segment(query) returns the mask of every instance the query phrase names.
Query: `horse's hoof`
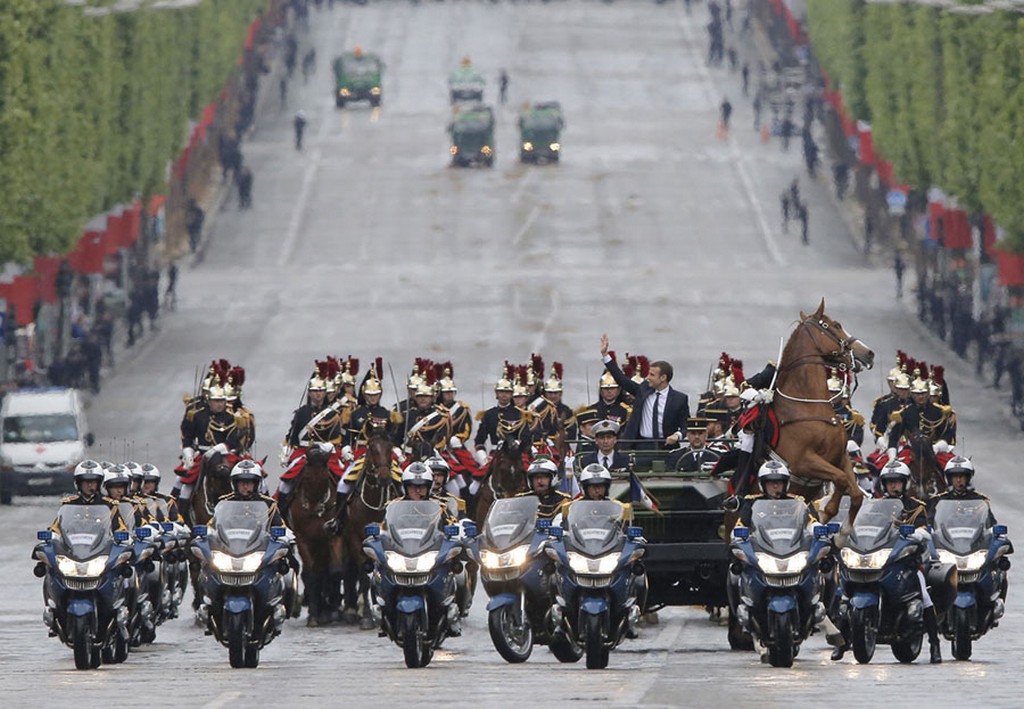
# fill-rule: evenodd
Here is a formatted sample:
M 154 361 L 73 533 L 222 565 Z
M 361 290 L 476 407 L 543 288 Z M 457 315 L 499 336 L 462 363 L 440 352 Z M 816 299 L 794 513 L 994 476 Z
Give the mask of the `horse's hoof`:
M 359 626 L 361 630 L 371 630 L 377 627 L 373 620 L 370 618 L 362 618 L 359 622 Z

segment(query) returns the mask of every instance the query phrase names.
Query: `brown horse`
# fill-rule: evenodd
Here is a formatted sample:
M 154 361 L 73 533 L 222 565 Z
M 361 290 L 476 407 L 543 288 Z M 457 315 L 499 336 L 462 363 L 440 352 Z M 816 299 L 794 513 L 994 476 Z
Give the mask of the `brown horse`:
M 863 493 L 857 483 L 846 448 L 846 430 L 833 411 L 833 396 L 828 392 L 827 379 L 830 368 L 855 371 L 872 366 L 874 353 L 859 340 L 849 335 L 842 326 L 824 313 L 824 298 L 817 310 L 809 315 L 800 312 L 800 320 L 785 346 L 778 368 L 772 407 L 779 423 L 779 439 L 775 452 L 788 463 L 792 474 L 791 491 L 812 500 L 822 494 L 823 482 L 831 482 L 836 490 L 822 512 L 826 521 L 836 515 L 843 494 L 851 497 L 850 524 L 861 504 Z
M 364 528 L 369 523 L 380 523 L 384 518 L 384 509 L 390 501 L 400 496 L 400 491 L 392 476 L 393 455 L 392 444 L 382 429 L 372 429 L 366 447 L 358 480 L 349 497 L 349 509 L 343 536 L 344 621 L 352 622 L 358 617 L 361 629 L 370 629 L 374 627 L 368 603 L 364 603 L 361 615 L 358 609 L 358 599 L 364 597 L 369 587 L 369 580 L 362 563 L 364 556 L 362 548 L 365 537 Z
M 207 525 L 212 518 L 217 501 L 223 496 L 232 492 L 230 481 L 230 465 L 226 457 L 219 452 L 213 452 L 203 456 L 200 468 L 200 473 L 191 496 L 188 501 L 189 522 L 193 525 Z M 202 592 L 198 585 L 199 562 L 190 556 L 189 567 L 193 590 L 193 609 L 198 609 L 202 598 Z
M 328 532 L 324 527 L 324 522 L 335 518 L 335 497 L 336 479 L 328 467 L 328 455 L 315 445 L 306 451 L 306 462 L 294 491 L 294 500 L 289 509 L 289 522 L 293 529 L 302 563 L 302 579 L 308 606 L 307 627 L 314 627 L 331 622 L 336 619 L 341 601 L 340 588 L 342 573 L 342 539 Z
M 493 455 L 481 480 L 481 488 L 477 499 L 474 519 L 481 527 L 493 502 L 497 499 L 512 497 L 527 490 L 524 461 L 524 442 L 512 433 L 507 433 L 498 443 Z
M 911 437 L 908 443 L 911 453 L 911 457 L 908 466 L 911 472 L 910 493 L 924 500 L 943 492 L 946 487 L 939 463 L 933 447 L 934 443 L 928 435 L 922 432 L 918 432 Z

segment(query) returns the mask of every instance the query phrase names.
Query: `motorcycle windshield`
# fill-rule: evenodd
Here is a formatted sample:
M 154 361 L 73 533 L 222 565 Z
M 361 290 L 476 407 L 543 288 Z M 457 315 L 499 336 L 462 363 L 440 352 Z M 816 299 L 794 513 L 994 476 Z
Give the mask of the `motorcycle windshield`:
M 600 501 L 578 500 L 569 505 L 567 518 L 568 532 L 565 538 L 567 547 L 592 557 L 600 556 L 622 548 L 625 539 L 622 532 L 623 506 L 616 501 Z
M 406 556 L 415 556 L 438 548 L 443 538 L 440 523 L 442 512 L 441 506 L 437 501 L 429 500 L 416 501 L 408 500 L 398 500 L 388 505 L 385 513 L 384 526 L 386 533 L 386 549 L 395 551 Z
M 534 495 L 496 500 L 489 510 L 484 525 L 484 546 L 496 551 L 504 551 L 528 542 L 532 539 L 540 500 L 535 496 Z
M 937 548 L 945 549 L 957 555 L 966 555 L 981 549 L 987 549 L 991 540 L 991 532 L 988 528 L 989 504 L 986 500 L 965 500 L 943 499 L 938 502 L 935 510 L 933 539 Z
M 221 551 L 229 555 L 237 557 L 266 549 L 270 523 L 268 506 L 260 501 L 234 501 L 226 500 L 218 503 L 215 508 L 211 525 L 212 531 L 209 536 L 210 549 Z
M 848 545 L 857 552 L 866 553 L 894 546 L 899 533 L 899 523 L 904 511 L 903 501 L 896 499 L 865 499 L 855 519 Z
M 168 512 L 167 502 L 160 498 L 145 498 L 146 507 L 150 516 L 157 521 L 164 521 L 169 519 Z
M 118 506 L 120 515 L 130 535 L 133 534 L 135 529 L 135 506 L 131 503 L 127 501 L 119 501 Z
M 809 540 L 807 529 L 809 516 L 806 504 L 800 499 L 783 499 L 779 500 L 758 500 L 753 504 L 751 522 L 751 540 L 755 550 L 766 552 L 778 557 L 786 557 L 805 548 L 805 537 Z
M 59 539 L 55 536 L 55 547 L 58 554 L 62 554 L 78 560 L 88 560 L 100 555 L 108 555 L 113 544 L 113 534 L 111 528 L 111 509 L 104 505 L 64 505 L 58 510 L 57 525 L 60 531 Z

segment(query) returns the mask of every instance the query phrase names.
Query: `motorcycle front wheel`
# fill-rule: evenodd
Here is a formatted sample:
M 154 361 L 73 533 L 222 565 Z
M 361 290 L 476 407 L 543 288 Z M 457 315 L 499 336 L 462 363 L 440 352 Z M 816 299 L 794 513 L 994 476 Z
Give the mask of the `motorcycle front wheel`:
M 791 613 L 775 613 L 770 619 L 772 638 L 772 644 L 768 646 L 769 662 L 773 667 L 792 667 L 794 659 L 794 642 L 793 617 Z
M 517 607 L 506 605 L 490 611 L 488 618 L 488 625 L 491 638 L 496 650 L 507 661 L 511 663 L 519 663 L 524 662 L 530 657 L 533 647 L 533 633 L 528 619 L 524 617 L 518 617 Z
M 78 670 L 94 669 L 99 667 L 101 663 L 100 649 L 94 647 L 90 619 L 86 616 L 74 616 L 71 625 L 71 632 L 73 640 L 73 649 L 75 665 Z
M 950 625 L 953 631 L 952 652 L 955 659 L 959 661 L 968 661 L 972 654 L 972 640 L 969 610 L 955 607 L 951 610 L 951 620 Z
M 412 668 L 426 667 L 432 656 L 432 651 L 425 639 L 420 636 L 424 633 L 421 628 L 420 616 L 416 614 L 402 614 L 399 626 L 402 638 L 404 656 L 407 667 Z
M 585 620 L 585 648 L 587 669 L 606 669 L 609 659 L 609 649 L 605 643 L 604 624 L 605 615 L 591 615 L 587 614 Z
M 853 608 L 850 612 L 850 624 L 854 656 L 858 663 L 865 664 L 870 663 L 876 648 L 877 628 L 877 609 Z
M 228 641 L 229 664 L 233 668 L 241 668 L 246 667 L 246 648 L 245 615 L 238 613 L 228 613 L 226 619 L 225 635 Z
M 911 633 L 910 637 L 899 640 L 894 640 L 891 645 L 892 652 L 894 656 L 899 662 L 907 664 L 914 662 L 919 655 L 922 647 L 923 637 L 923 632 L 919 628 Z

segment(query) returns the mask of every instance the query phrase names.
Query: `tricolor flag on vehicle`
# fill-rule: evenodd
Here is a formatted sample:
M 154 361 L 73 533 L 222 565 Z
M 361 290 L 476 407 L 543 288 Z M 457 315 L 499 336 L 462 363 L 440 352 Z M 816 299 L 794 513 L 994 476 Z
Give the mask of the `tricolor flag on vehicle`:
M 656 500 L 643 485 L 635 473 L 630 472 L 630 499 L 632 503 L 640 505 L 647 509 L 655 512 L 659 512 L 658 504 Z

